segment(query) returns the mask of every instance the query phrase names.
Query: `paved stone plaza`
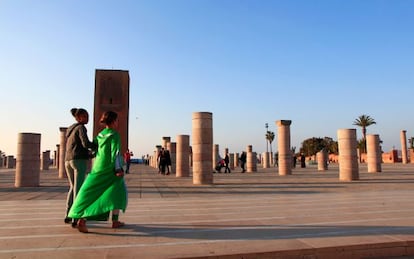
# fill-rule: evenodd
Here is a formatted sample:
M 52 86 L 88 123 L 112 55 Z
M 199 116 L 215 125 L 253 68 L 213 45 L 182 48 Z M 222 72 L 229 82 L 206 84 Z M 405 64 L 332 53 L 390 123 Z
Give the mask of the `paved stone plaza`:
M 238 168 L 230 174 L 214 174 L 214 185 L 196 186 L 192 184 L 192 178 L 177 178 L 173 175 L 162 176 L 153 168 L 141 165 L 132 165 L 132 173 L 126 176 L 129 193 L 129 203 L 127 211 L 119 217 L 128 224 L 124 228 L 113 230 L 108 222 L 88 222 L 90 234 L 83 234 L 63 223 L 67 184 L 66 179 L 59 179 L 57 169 L 41 171 L 40 187 L 14 188 L 14 169 L 0 169 L 0 258 L 226 258 L 410 258 L 414 253 L 414 164 L 382 164 L 382 173 L 367 173 L 367 167 L 360 164 L 360 180 L 352 182 L 339 182 L 338 165 L 331 165 L 328 171 L 318 172 L 316 166 L 305 168 L 294 168 L 291 175 L 279 176 L 274 168 L 263 169 L 258 166 L 258 172 L 241 174 Z

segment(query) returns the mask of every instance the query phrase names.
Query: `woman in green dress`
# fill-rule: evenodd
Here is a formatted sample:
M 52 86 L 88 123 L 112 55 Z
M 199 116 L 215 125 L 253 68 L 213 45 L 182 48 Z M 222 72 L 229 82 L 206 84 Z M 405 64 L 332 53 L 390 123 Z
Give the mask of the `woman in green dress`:
M 123 176 L 124 172 L 122 168 L 123 162 L 123 158 L 120 152 L 120 134 L 115 130 L 118 126 L 118 114 L 112 111 L 108 111 L 103 114 L 100 120 L 106 127 L 98 135 L 94 140 L 98 147 L 96 157 L 91 171 L 88 175 L 85 181 L 81 187 L 71 208 L 68 216 L 74 219 L 78 219 L 78 229 L 80 232 L 87 233 L 86 220 L 108 220 L 110 211 L 112 211 L 112 228 L 118 228 L 124 226 L 123 222 L 119 221 L 119 212 L 121 209 L 124 213 L 127 206 L 127 191 Z

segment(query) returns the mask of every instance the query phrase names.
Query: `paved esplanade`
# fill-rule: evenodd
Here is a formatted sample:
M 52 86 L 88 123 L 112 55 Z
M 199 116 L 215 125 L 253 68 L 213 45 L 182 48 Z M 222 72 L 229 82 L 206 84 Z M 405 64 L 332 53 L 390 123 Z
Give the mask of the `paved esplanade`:
M 67 186 L 66 179 L 58 179 L 58 171 L 54 168 L 41 172 L 40 187 L 14 188 L 14 171 L 10 169 L 0 169 L 0 241 L 0 258 L 188 258 L 201 257 L 228 258 L 376 258 L 414 254 L 414 164 L 382 164 L 382 173 L 367 173 L 367 165 L 360 165 L 359 180 L 350 182 L 339 181 L 338 165 L 330 165 L 327 171 L 319 172 L 316 165 L 293 169 L 293 175 L 279 176 L 275 168 L 263 169 L 258 165 L 258 172 L 241 174 L 238 167 L 230 174 L 214 174 L 214 185 L 193 185 L 192 177 L 165 176 L 158 174 L 155 168 L 132 164 L 131 173 L 126 176 L 129 193 L 129 204 L 126 212 L 119 217 L 126 222 L 125 228 L 111 230 L 109 222 L 88 222 L 89 234 L 83 234 L 63 223 Z

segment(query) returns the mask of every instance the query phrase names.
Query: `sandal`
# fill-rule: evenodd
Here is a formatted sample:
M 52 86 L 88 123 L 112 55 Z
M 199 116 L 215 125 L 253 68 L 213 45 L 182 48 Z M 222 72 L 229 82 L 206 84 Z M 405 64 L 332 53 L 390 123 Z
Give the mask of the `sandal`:
M 79 232 L 86 233 L 88 233 L 88 230 L 86 226 L 86 220 L 84 219 L 79 219 L 77 229 L 78 227 Z
M 125 226 L 125 223 L 120 221 L 113 221 L 112 224 L 112 228 L 119 228 Z

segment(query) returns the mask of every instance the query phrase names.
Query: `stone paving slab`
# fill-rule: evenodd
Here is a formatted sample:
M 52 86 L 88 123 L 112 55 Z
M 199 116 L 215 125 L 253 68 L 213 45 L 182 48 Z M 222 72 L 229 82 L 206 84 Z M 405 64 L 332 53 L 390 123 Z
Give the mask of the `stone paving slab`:
M 128 224 L 122 229 L 111 229 L 109 222 L 88 222 L 90 234 L 83 234 L 63 223 L 67 184 L 66 179 L 59 179 L 57 169 L 41 171 L 41 187 L 14 188 L 14 170 L 0 168 L 0 258 L 304 258 L 408 258 L 414 254 L 414 164 L 384 164 L 382 173 L 367 173 L 364 165 L 360 166 L 360 180 L 352 182 L 340 182 L 338 167 L 331 164 L 329 171 L 317 172 L 316 167 L 296 168 L 290 176 L 279 176 L 275 168 L 261 169 L 254 173 L 240 174 L 237 169 L 230 174 L 214 174 L 214 185 L 194 186 L 191 178 L 177 178 L 173 175 L 161 176 L 152 168 L 141 165 L 133 165 L 131 172 L 126 178 L 129 194 L 129 204 L 126 212 L 120 218 Z

